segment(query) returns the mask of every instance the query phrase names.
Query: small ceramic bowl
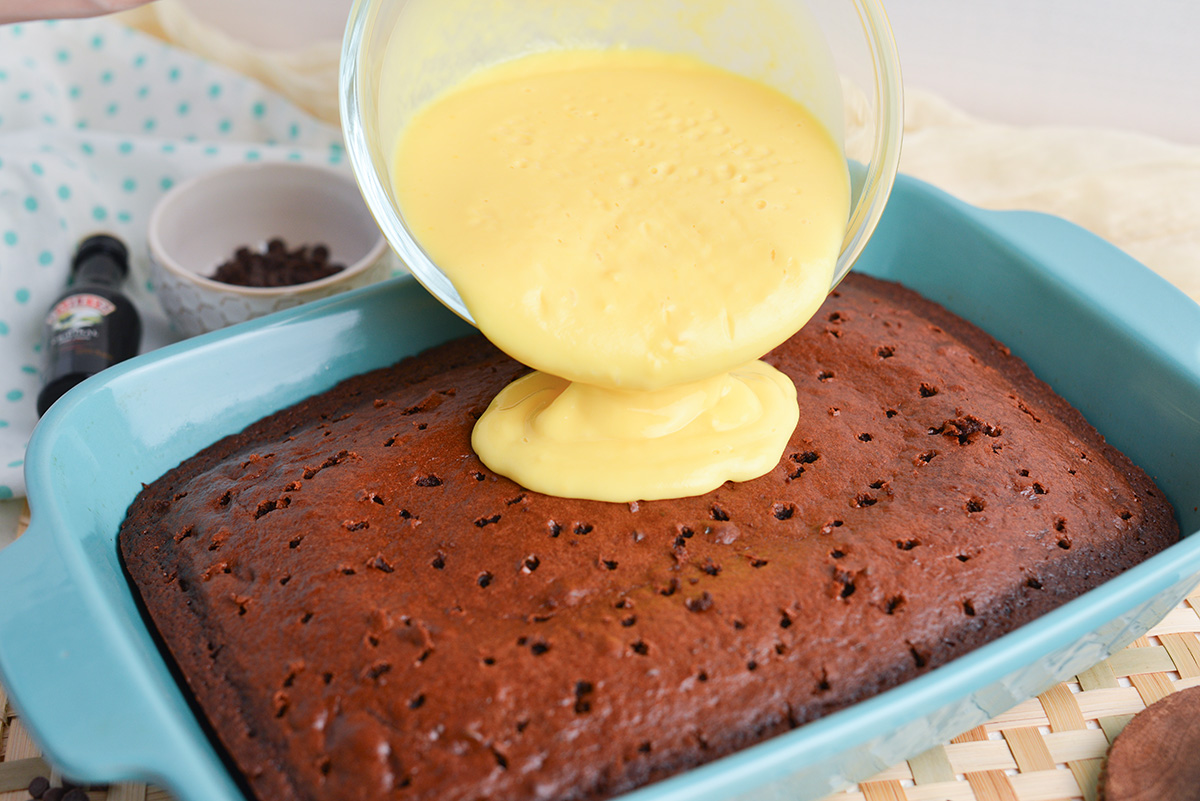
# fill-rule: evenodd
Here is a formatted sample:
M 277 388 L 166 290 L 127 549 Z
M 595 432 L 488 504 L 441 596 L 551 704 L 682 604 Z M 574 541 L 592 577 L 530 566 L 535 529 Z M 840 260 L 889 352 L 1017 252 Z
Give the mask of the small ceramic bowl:
M 381 280 L 390 273 L 387 245 L 351 176 L 328 168 L 287 162 L 238 165 L 208 173 L 179 184 L 159 201 L 149 221 L 148 240 L 155 290 L 174 328 L 183 336 L 193 336 Z M 270 239 L 282 238 L 289 247 L 323 244 L 330 250 L 329 262 L 345 265 L 343 271 L 319 280 L 282 287 L 247 287 L 220 282 L 208 277 L 241 246 L 260 251 Z

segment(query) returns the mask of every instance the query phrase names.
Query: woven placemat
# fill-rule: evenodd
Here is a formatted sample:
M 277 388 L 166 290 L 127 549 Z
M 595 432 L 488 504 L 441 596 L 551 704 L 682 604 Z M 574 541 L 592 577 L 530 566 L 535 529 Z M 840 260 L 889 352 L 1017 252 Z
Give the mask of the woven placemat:
M 980 726 L 851 788 L 828 797 L 828 801 L 1096 801 L 1096 785 L 1107 747 L 1134 714 L 1171 692 L 1200 684 L 1200 585 L 1145 636 L 1107 660 Z M 0 801 L 27 801 L 26 786 L 35 776 L 47 776 L 55 785 L 62 783 L 59 773 L 44 760 L 0 686 Z M 88 790 L 90 801 L 172 801 L 168 793 L 142 784 L 128 783 Z

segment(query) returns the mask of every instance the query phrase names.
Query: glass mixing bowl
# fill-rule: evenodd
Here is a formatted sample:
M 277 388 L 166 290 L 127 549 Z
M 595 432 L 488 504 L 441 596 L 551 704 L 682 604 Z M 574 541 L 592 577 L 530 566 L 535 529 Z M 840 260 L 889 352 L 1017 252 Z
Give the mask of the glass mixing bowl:
M 854 264 L 883 211 L 897 171 L 903 125 L 900 68 L 889 24 L 879 0 L 486 0 L 356 0 L 351 10 L 340 66 L 341 119 L 351 162 L 367 202 L 390 244 L 418 280 L 447 306 L 468 321 L 473 321 L 455 288 L 417 242 L 395 201 L 391 165 L 400 132 L 414 111 L 479 68 L 532 52 L 565 47 L 634 47 L 689 54 L 720 67 L 766 82 L 805 103 L 845 147 L 851 178 L 851 205 L 844 242 L 831 290 Z

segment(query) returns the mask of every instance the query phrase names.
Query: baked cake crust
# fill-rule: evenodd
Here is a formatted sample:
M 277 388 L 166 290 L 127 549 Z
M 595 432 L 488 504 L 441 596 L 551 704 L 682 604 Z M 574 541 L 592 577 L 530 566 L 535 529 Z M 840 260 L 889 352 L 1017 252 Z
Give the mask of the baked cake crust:
M 991 336 L 901 286 L 852 274 L 801 332 L 766 358 L 796 382 L 802 419 L 780 464 L 768 476 L 694 498 L 623 505 L 553 498 L 531 493 L 483 468 L 469 448 L 470 427 L 496 392 L 525 369 L 477 338 L 450 343 L 390 368 L 353 378 L 220 441 L 150 484 L 131 506 L 118 540 L 122 558 L 152 622 L 224 748 L 262 799 L 590 799 L 608 796 L 734 751 L 913 678 L 1058 606 L 1178 540 L 1174 513 L 1153 482 Z

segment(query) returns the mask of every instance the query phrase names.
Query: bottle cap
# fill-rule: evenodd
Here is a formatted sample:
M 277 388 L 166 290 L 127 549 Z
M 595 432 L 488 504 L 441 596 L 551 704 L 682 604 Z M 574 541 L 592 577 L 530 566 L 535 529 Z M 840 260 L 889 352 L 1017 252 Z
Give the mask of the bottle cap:
M 123 276 L 128 274 L 128 249 L 122 241 L 114 236 L 103 234 L 97 234 L 85 238 L 79 245 L 72 263 L 72 275 L 84 261 L 97 256 L 106 256 L 119 266 Z

